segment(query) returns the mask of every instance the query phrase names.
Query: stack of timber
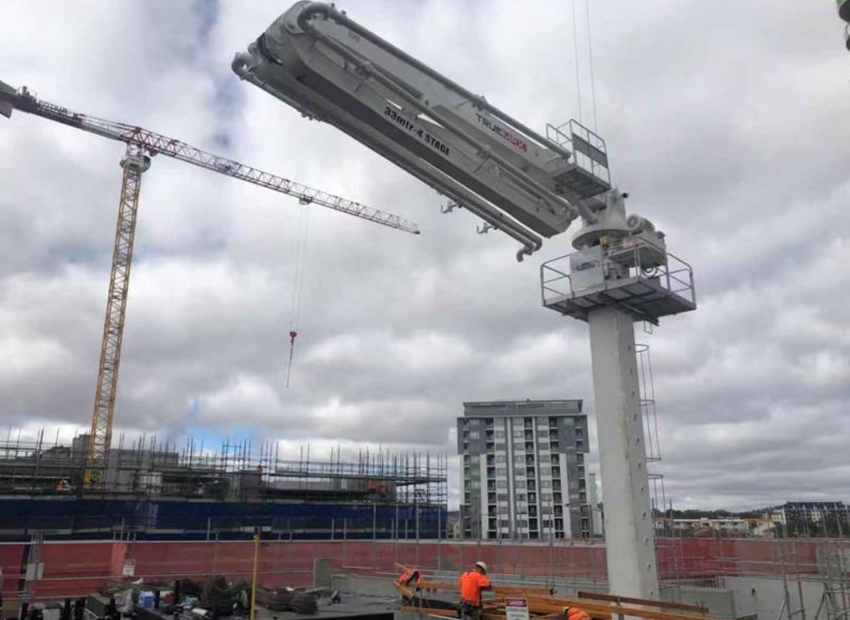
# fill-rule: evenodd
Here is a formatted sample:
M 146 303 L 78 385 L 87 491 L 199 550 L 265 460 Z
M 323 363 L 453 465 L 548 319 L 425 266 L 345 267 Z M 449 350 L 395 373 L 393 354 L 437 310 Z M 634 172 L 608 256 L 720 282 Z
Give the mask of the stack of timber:
M 708 609 L 702 606 L 579 591 L 576 598 L 555 597 L 553 589 L 494 585 L 484 596 L 481 620 L 506 620 L 505 598 L 522 598 L 527 600 L 530 620 L 567 620 L 567 610 L 580 610 L 595 620 L 623 620 L 626 616 L 654 620 L 718 620 L 708 616 Z M 435 618 L 461 618 L 459 601 L 460 589 L 458 582 L 441 582 L 429 579 L 421 570 L 412 567 L 397 565 L 403 572 L 393 583 L 402 596 L 400 611 Z M 457 604 L 429 598 L 429 594 L 441 591 L 457 591 Z

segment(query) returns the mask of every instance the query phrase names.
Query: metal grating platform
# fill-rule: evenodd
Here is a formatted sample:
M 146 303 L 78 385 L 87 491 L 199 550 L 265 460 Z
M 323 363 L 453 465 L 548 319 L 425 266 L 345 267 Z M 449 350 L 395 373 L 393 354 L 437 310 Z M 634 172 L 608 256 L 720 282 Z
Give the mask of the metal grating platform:
M 629 270 L 628 277 L 606 280 L 601 285 L 574 290 L 572 276 L 569 272 L 569 255 L 550 260 L 541 266 L 541 288 L 543 305 L 562 314 L 586 321 L 591 310 L 604 306 L 616 305 L 637 319 L 657 325 L 660 317 L 696 310 L 696 303 L 692 267 L 668 253 L 668 265 L 649 271 L 642 270 L 638 267 Z

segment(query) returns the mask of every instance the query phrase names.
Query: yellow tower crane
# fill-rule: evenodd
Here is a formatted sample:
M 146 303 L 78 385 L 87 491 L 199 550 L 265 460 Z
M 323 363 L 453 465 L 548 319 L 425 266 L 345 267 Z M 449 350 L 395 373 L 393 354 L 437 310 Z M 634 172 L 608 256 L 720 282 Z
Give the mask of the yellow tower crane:
M 160 154 L 281 193 L 296 197 L 303 204 L 315 204 L 408 233 L 420 234 L 415 224 L 399 217 L 361 204 L 207 152 L 180 141 L 139 127 L 85 115 L 37 98 L 25 86 L 18 91 L 0 81 L 0 113 L 7 117 L 16 109 L 127 144 L 126 153 L 121 162 L 123 177 L 96 392 L 86 458 L 85 482 L 86 488 L 95 488 L 101 485 L 111 443 L 122 344 L 142 175 L 148 170 L 153 156 Z

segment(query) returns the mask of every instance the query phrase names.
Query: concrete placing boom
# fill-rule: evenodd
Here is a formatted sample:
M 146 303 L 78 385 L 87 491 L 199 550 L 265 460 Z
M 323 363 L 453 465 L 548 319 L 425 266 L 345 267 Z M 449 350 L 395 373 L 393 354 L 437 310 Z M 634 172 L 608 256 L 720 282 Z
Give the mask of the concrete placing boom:
M 579 213 L 591 221 L 594 217 L 581 200 L 607 191 L 610 186 L 604 142 L 583 127 L 582 136 L 562 136 L 569 146 L 543 137 L 495 107 L 375 35 L 329 5 L 301 1 L 279 18 L 245 53 L 236 55 L 231 67 L 242 78 L 258 86 L 312 118 L 331 123 L 450 198 L 455 206 L 465 207 L 486 221 L 485 230 L 496 227 L 523 244 L 518 259 L 537 250 L 542 242 L 540 235 L 550 237 L 566 230 Z
M 579 215 L 583 224 L 572 240 L 576 252 L 544 264 L 540 270 L 544 306 L 589 323 L 605 512 L 609 588 L 618 595 L 652 599 L 659 595 L 633 322 L 641 319 L 657 325 L 659 317 L 692 310 L 696 307 L 691 267 L 667 252 L 664 234 L 641 216 L 625 214 L 624 195 L 612 188 L 604 140 L 574 121 L 558 127 L 548 126 L 545 137 L 386 41 L 326 3 L 298 1 L 231 63 L 237 75 L 314 119 L 330 123 L 452 199 L 447 211 L 461 205 L 485 220 L 484 230 L 498 228 L 522 244 L 518 259 L 539 249 L 543 239 L 564 232 Z M 525 527 L 523 537 L 554 537 L 553 527 L 544 535 Z M 486 531 L 486 537 L 501 537 L 515 530 Z M 547 506 L 542 495 L 534 508 L 540 515 Z M 501 515 L 487 510 L 493 522 Z
M 161 154 L 284 194 L 296 197 L 303 204 L 316 204 L 392 228 L 415 234 L 419 233 L 417 226 L 397 216 L 303 185 L 264 171 L 209 153 L 185 143 L 139 127 L 85 115 L 37 98 L 24 87 L 20 92 L 0 81 L 0 113 L 8 117 L 16 109 L 127 144 L 126 153 L 120 164 L 124 170 L 105 321 L 94 408 L 87 448 L 85 483 L 87 487 L 95 487 L 100 484 L 110 448 L 133 249 L 142 175 L 149 168 L 153 155 Z

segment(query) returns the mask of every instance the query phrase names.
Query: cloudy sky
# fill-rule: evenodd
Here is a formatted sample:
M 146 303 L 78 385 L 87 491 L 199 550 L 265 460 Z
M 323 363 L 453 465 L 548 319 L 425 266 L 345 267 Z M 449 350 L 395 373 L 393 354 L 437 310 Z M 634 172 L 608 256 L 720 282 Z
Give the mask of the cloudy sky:
M 475 235 L 476 219 L 468 213 L 440 214 L 437 194 L 329 126 L 313 122 L 232 75 L 228 64 L 290 3 L 151 0 L 143 2 L 5 0 L 0 8 L 0 79 L 76 110 L 141 126 L 417 221 L 424 233 L 418 238 L 311 206 L 306 214 L 295 200 L 159 157 L 144 178 L 116 417 L 118 430 L 183 440 L 189 433 L 214 446 L 223 436 L 279 440 L 292 455 L 306 442 L 319 457 L 338 445 L 349 455 L 361 447 L 453 453 L 453 422 L 466 400 L 584 398 L 594 414 L 587 325 L 540 308 L 539 263 L 569 252 L 569 235 L 561 235 L 524 264 L 514 262 L 515 243 L 497 234 Z M 598 129 L 608 142 L 615 181 L 630 194 L 629 209 L 652 218 L 667 233 L 671 250 L 695 266 L 699 311 L 665 320 L 652 336 L 637 326 L 639 340 L 651 344 L 667 499 L 679 506 L 742 508 L 794 499 L 850 499 L 850 292 L 847 288 L 850 259 L 850 62 L 833 2 L 650 1 L 633 3 L 590 0 Z M 0 424 L 31 434 L 40 427 L 69 433 L 90 421 L 120 184 L 122 145 L 22 114 L 0 122 Z M 593 123 L 583 4 L 578 0 L 582 110 L 575 77 L 572 13 L 570 2 L 352 0 L 338 4 L 352 17 L 535 128 L 580 116 Z M 285 387 L 294 288 L 303 277 L 291 389 Z M 303 272 L 294 268 L 299 240 L 307 245 Z

